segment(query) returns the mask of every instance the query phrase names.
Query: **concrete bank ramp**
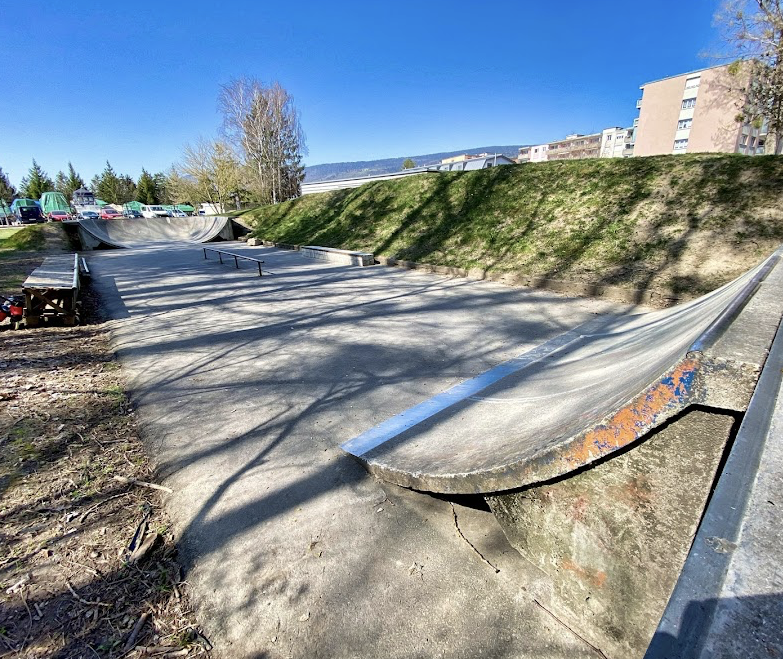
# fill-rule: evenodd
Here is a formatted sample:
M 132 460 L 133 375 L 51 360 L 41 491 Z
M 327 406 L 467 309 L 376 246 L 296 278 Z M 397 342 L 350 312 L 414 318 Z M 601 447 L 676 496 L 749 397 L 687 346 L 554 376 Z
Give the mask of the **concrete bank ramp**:
M 102 244 L 113 247 L 128 248 L 163 242 L 182 242 L 201 243 L 213 240 L 219 236 L 225 239 L 233 239 L 230 218 L 222 216 L 197 216 L 193 217 L 171 217 L 107 220 L 78 220 L 78 227 L 81 240 L 84 247 L 95 248 Z
M 743 401 L 734 406 L 731 397 L 748 398 L 757 374 L 712 358 L 711 349 L 731 328 L 732 321 L 753 298 L 760 286 L 781 287 L 780 249 L 760 265 L 734 281 L 701 298 L 674 308 L 607 321 L 599 317 L 390 419 L 343 444 L 342 448 L 359 459 L 370 472 L 387 481 L 419 490 L 444 493 L 493 493 L 542 482 L 574 471 L 632 443 L 690 405 L 710 404 L 729 409 L 742 409 Z

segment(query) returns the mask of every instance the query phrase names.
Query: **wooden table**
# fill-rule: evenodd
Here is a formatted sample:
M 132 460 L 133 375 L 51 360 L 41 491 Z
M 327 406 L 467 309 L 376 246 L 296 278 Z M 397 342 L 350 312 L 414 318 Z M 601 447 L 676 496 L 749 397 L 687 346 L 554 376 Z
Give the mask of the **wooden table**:
M 59 318 L 67 325 L 74 325 L 77 321 L 77 301 L 79 290 L 79 261 L 77 253 L 67 255 L 46 257 L 41 266 L 34 270 L 22 285 L 25 301 L 24 322 L 27 327 L 36 327 L 46 318 Z

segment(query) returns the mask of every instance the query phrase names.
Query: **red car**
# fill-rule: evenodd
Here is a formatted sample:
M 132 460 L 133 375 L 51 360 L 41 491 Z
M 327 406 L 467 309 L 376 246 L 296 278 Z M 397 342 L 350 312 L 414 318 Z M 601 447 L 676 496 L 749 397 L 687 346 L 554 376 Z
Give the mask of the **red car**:
M 49 221 L 65 221 L 73 219 L 72 215 L 67 211 L 61 210 L 54 210 L 49 213 L 48 217 Z
M 100 218 L 108 220 L 115 219 L 122 219 L 123 215 L 119 212 L 113 208 L 109 207 L 104 207 L 100 213 Z

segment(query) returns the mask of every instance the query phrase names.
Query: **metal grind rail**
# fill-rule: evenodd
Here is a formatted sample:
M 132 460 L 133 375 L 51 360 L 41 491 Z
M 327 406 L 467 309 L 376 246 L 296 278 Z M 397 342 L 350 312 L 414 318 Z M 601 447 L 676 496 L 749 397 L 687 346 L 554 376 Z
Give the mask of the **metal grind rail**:
M 265 262 L 255 258 L 237 254 L 214 248 L 203 247 L 204 259 L 208 260 L 207 251 L 215 252 L 218 256 L 221 264 L 223 263 L 223 255 L 234 259 L 236 268 L 239 269 L 238 260 L 240 259 L 253 262 L 257 264 L 259 276 L 262 276 L 262 270 L 261 265 Z

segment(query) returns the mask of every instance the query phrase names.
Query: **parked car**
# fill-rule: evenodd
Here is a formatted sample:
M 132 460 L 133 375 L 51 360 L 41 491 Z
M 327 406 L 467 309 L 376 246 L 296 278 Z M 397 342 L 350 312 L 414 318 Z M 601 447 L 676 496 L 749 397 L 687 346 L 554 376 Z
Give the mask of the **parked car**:
M 143 217 L 142 213 L 136 210 L 126 210 L 123 215 L 127 218 L 136 219 L 143 218 Z
M 74 219 L 70 212 L 63 210 L 53 210 L 49 212 L 48 217 L 48 221 L 66 221 Z
M 81 219 L 99 219 L 99 215 L 97 212 L 88 210 L 86 211 L 82 211 L 80 212 L 78 217 Z
M 143 207 L 142 214 L 144 218 L 169 217 L 169 212 L 160 205 L 145 205 Z
M 121 213 L 115 209 L 111 207 L 104 207 L 100 213 L 100 219 L 112 220 L 113 219 L 120 219 L 123 217 Z
M 171 211 L 171 216 L 174 217 L 187 217 L 187 215 L 184 211 L 177 209 L 175 209 Z

